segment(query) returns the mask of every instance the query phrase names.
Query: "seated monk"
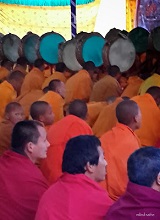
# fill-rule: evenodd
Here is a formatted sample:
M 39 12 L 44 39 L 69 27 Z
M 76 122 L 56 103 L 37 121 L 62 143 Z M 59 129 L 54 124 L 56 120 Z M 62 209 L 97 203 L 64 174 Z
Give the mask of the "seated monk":
M 51 107 L 47 102 L 43 101 L 38 101 L 34 102 L 31 106 L 30 110 L 30 114 L 33 120 L 35 120 L 40 121 L 45 127 L 47 131 L 53 123 L 54 121 L 54 115 Z
M 153 147 L 147 147 L 136 150 L 129 158 L 127 164 L 128 175 L 129 181 L 125 192 L 123 196 L 116 202 L 111 207 L 108 212 L 106 216 L 105 220 L 133 220 L 137 219 L 152 220 L 159 220 L 160 212 L 160 168 L 160 150 Z
M 155 146 L 155 145 L 159 138 L 160 140 L 160 110 L 158 106 L 160 105 L 160 87 L 152 87 L 147 90 L 146 94 L 133 97 L 132 100 L 133 100 L 139 105 L 142 115 L 142 124 L 141 128 L 135 131 L 141 142 L 142 146 Z
M 98 184 L 101 181 L 105 179 L 105 168 L 107 164 L 106 160 L 104 158 L 103 152 L 100 141 L 95 136 L 85 135 L 81 135 L 71 139 L 67 142 L 65 150 L 63 155 L 62 170 L 64 174 L 58 179 L 56 183 L 51 186 L 43 195 L 39 205 L 35 220 L 41 220 L 48 219 L 57 220 L 103 220 L 105 215 L 109 208 L 112 204 L 112 200 L 108 196 L 107 192 L 101 188 Z
M 7 79 L 8 80 L 3 81 L 0 85 L 0 117 L 1 119 L 4 115 L 4 112 L 5 108 L 8 103 L 13 101 L 19 95 L 24 78 L 24 74 L 18 71 L 14 71 L 10 73 Z
M 5 80 L 6 80 L 6 79 L 11 71 L 13 70 L 13 66 L 14 64 L 10 61 L 6 59 L 4 59 L 3 61 L 2 59 L 0 70 L 0 80 L 1 82 Z
M 126 188 L 128 179 L 127 176 L 127 160 L 130 154 L 140 147 L 140 142 L 138 138 L 133 131 L 140 127 L 141 123 L 141 113 L 139 108 L 135 101 L 128 100 L 124 100 L 117 105 L 116 110 L 116 115 L 118 122 L 115 127 L 111 130 L 102 135 L 100 139 L 105 156 L 108 163 L 107 170 L 106 184 L 106 188 L 110 196 L 113 200 L 117 200 L 124 192 Z
M 27 68 L 28 62 L 26 58 L 25 57 L 21 57 L 17 59 L 16 66 L 14 67 L 14 71 L 17 70 L 15 71 L 19 71 L 22 72 L 25 76 L 27 74 L 27 70 L 26 72 Z
M 69 104 L 67 116 L 52 125 L 48 132 L 47 136 L 49 141 L 51 145 L 49 149 L 47 154 L 47 158 L 41 162 L 40 168 L 45 177 L 47 178 L 50 183 L 51 184 L 57 180 L 62 174 L 61 166 L 62 164 L 62 158 L 66 143 L 69 139 L 78 135 L 87 134 L 92 134 L 92 131 L 88 124 L 85 121 L 87 114 L 87 106 L 85 102 L 81 100 L 75 100 Z
M 55 72 L 54 72 L 47 78 L 45 80 L 42 86 L 42 90 L 43 89 L 48 86 L 51 81 L 55 79 L 57 79 L 65 83 L 67 79 L 66 78 L 64 75 L 64 70 L 65 72 L 66 67 L 64 63 L 57 63 L 55 66 Z
M 0 121 L 0 155 L 2 155 L 4 151 L 10 148 L 11 144 L 11 136 L 13 128 L 17 122 L 24 120 L 24 112 L 22 107 L 19 103 L 15 102 L 11 102 L 6 106 L 5 110 L 4 117 L 2 121 L 1 123 Z
M 66 85 L 66 91 L 65 102 L 67 106 L 71 101 L 72 101 L 75 99 L 80 99 L 85 101 L 86 103 L 87 101 L 88 103 L 91 92 L 93 84 L 92 80 L 94 72 L 96 68 L 93 62 L 89 61 L 85 63 L 82 70 L 81 70 L 77 73 L 73 75 L 67 80 Z
M 64 99 L 66 90 L 65 88 L 65 84 L 61 81 L 57 79 L 53 80 L 49 83 L 48 90 L 39 100 L 40 101 L 45 101 L 50 104 L 51 107 L 55 117 L 54 121 L 56 122 L 63 118 L 64 116 L 63 108 L 64 104 Z
M 34 121 L 22 121 L 17 123 L 13 129 L 11 146 L 11 150 L 5 152 L 0 158 L 0 197 L 0 219 L 3 220 L 34 220 L 38 205 L 40 199 L 42 195 L 46 190 L 48 188 L 48 184 L 46 180 L 43 176 L 40 170 L 35 165 L 36 161 L 41 158 L 45 158 L 47 155 L 47 150 L 49 146 L 49 143 L 46 138 L 46 132 L 43 126 L 40 122 Z

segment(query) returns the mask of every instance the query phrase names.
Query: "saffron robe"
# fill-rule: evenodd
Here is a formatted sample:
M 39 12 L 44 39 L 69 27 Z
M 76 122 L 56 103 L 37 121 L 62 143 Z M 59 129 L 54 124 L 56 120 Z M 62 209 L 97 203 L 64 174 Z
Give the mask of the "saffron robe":
M 146 94 L 138 96 L 133 97 L 132 100 L 133 100 L 137 103 L 140 108 L 142 115 L 142 124 L 140 128 L 141 129 L 136 130 L 135 132 L 139 138 L 141 142 L 142 146 L 154 146 L 160 137 L 160 110 L 157 105 L 155 101 L 151 95 L 146 93 Z
M 44 101 L 50 104 L 53 112 L 54 114 L 54 122 L 56 122 L 63 118 L 64 116 L 63 108 L 64 104 L 64 100 L 58 93 L 51 91 L 49 91 L 43 95 L 39 100 L 42 101 Z
M 26 92 L 30 92 L 32 90 L 40 90 L 45 79 L 44 74 L 44 72 L 40 71 L 38 68 L 34 67 L 25 77 L 24 81 L 22 85 L 21 92 L 22 96 L 24 94 L 26 94 Z
M 119 97 L 112 103 L 108 105 L 103 108 L 102 109 L 97 119 L 92 128 L 93 132 L 93 134 L 97 136 L 97 137 L 101 137 L 103 134 L 111 129 L 115 126 L 117 122 L 116 113 L 116 108 L 118 104 L 122 101 L 122 98 Z
M 142 84 L 139 90 L 139 94 L 141 95 L 146 93 L 147 90 L 151 87 L 156 86 L 160 87 L 160 75 L 155 73 L 154 74 L 145 80 Z
M 143 80 L 137 76 L 131 76 L 131 78 L 130 76 L 128 80 L 128 84 L 127 86 L 124 90 L 121 95 L 121 97 L 126 97 L 124 96 L 131 98 L 137 95 L 138 95 L 139 89 L 143 82 Z
M 46 219 L 59 220 L 103 220 L 105 215 L 112 203 L 111 199 L 108 196 L 107 192 L 100 187 L 97 183 L 83 174 L 79 174 L 73 175 L 66 173 L 64 175 L 44 193 L 39 205 L 35 220 L 42 220 Z
M 6 79 L 10 72 L 8 69 L 2 66 L 1 68 L 0 66 L 0 80 L 2 81 Z
M 55 79 L 59 79 L 61 81 L 65 83 L 67 79 L 66 78 L 63 73 L 56 71 L 53 73 L 52 74 L 52 75 L 45 79 L 44 84 L 43 82 L 42 89 L 43 89 L 48 86 L 51 81 Z
M 135 150 L 139 149 L 140 145 L 140 142 L 138 138 L 132 130 L 127 126 L 123 124 L 119 123 L 117 123 L 117 125 L 109 131 L 104 134 L 100 139 L 104 153 L 106 159 L 108 164 L 107 167 L 107 171 L 106 184 L 109 195 L 113 200 L 117 200 L 125 191 L 127 184 L 128 180 L 127 171 L 127 161 L 129 157 Z
M 0 219 L 3 220 L 34 220 L 38 205 L 40 199 L 42 195 L 48 188 L 48 184 L 41 172 L 28 158 L 24 156 L 11 151 L 6 151 L 0 158 L 0 165 L 1 169 L 0 176 Z
M 41 161 L 40 169 L 49 182 L 50 184 L 56 181 L 62 174 L 62 169 L 61 167 L 62 163 L 62 159 L 66 143 L 71 138 L 80 135 L 92 135 L 92 131 L 88 124 L 83 120 L 73 115 L 68 115 L 56 123 L 52 125 L 48 132 L 47 138 L 50 144 L 50 146 L 48 149 L 47 154 L 47 158 Z
M 80 70 L 80 71 L 69 78 L 66 83 L 66 90 L 65 103 L 68 104 L 75 99 L 79 99 L 83 100 L 87 102 L 89 101 L 89 99 L 91 92 L 93 83 L 92 82 L 91 78 L 89 74 L 86 70 L 82 69 L 84 70 Z
M 122 91 L 118 81 L 113 77 L 109 75 L 107 75 L 94 84 L 91 94 L 90 99 L 90 101 L 95 101 L 99 102 L 102 101 L 106 101 L 108 97 L 115 96 L 117 97 L 121 95 Z
M 122 197 L 116 202 L 113 205 L 109 210 L 106 216 L 105 220 L 133 220 L 137 219 L 144 220 L 159 220 L 160 218 L 160 192 L 157 191 L 149 187 L 143 186 L 129 182 L 126 191 Z
M 0 118 L 3 118 L 4 114 L 4 112 L 5 108 L 8 103 L 13 101 L 17 96 L 17 94 L 13 87 L 8 81 L 5 81 L 1 83 L 0 86 Z

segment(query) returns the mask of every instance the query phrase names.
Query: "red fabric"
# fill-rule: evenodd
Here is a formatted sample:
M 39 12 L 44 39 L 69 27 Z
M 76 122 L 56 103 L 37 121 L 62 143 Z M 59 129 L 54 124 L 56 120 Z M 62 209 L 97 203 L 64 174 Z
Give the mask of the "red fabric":
M 160 192 L 148 187 L 138 185 L 131 182 L 129 182 L 125 194 L 116 202 L 113 205 L 109 210 L 106 216 L 105 220 L 137 220 L 135 219 L 142 220 L 159 220 L 160 218 Z
M 45 179 L 40 171 L 28 158 L 24 156 L 11 151 L 6 151 L 0 159 L 0 220 L 34 220 L 38 205 L 40 198 L 45 191 L 49 187 Z
M 52 125 L 48 133 L 48 137 L 47 137 L 50 144 L 50 146 L 47 152 L 47 158 L 42 161 L 41 162 L 40 168 L 42 172 L 47 179 L 51 183 L 55 182 L 62 174 L 61 167 L 62 162 L 62 158 L 65 147 L 66 144 L 69 139 L 76 136 L 85 134 L 92 135 L 92 131 L 88 124 L 83 120 L 73 115 L 69 115 Z
M 108 196 L 105 190 L 104 190 L 94 181 L 89 178 L 83 174 L 79 174 L 73 175 L 66 173 L 55 183 L 49 189 L 43 196 L 40 202 L 38 210 L 36 217 L 36 220 L 103 220 L 105 215 L 112 203 L 111 199 Z

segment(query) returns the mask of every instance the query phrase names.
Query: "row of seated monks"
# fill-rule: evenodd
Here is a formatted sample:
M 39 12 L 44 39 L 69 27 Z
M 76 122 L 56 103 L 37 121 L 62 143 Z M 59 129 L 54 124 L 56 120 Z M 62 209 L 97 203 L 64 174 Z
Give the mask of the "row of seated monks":
M 149 60 L 149 65 L 146 57 L 137 56 L 133 68 L 122 74 L 117 66 L 97 67 L 90 61 L 85 63 L 82 70 L 74 73 L 67 69 L 64 63 L 59 63 L 54 66 L 47 65 L 42 59 L 36 60 L 33 67 L 29 66 L 27 61 L 24 57 L 18 58 L 16 65 L 7 60 L 2 61 L 0 71 L 0 165 L 0 220 L 40 220 L 44 219 L 55 220 L 103 220 L 128 219 L 133 220 L 138 218 L 159 220 L 160 218 L 160 126 L 160 65 L 159 60 Z

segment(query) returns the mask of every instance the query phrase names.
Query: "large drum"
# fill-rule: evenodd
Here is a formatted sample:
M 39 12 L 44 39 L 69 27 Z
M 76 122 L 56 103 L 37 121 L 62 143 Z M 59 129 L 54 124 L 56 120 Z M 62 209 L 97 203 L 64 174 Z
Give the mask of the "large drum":
M 106 43 L 103 49 L 103 57 L 104 65 L 107 66 L 111 65 L 115 65 L 119 67 L 121 72 L 124 72 L 130 69 L 130 68 L 133 64 L 135 60 L 135 54 L 136 56 L 135 48 L 133 44 L 127 36 L 123 35 L 119 35 L 119 38 L 117 39 L 113 42 L 109 44 L 110 43 Z
M 4 35 L 1 33 L 0 34 L 0 63 L 4 58 L 4 56 L 2 48 L 2 39 Z
M 151 48 L 148 48 L 159 52 L 160 52 L 160 27 L 157 27 L 153 29 L 150 34 L 149 39 L 149 47 Z
M 53 32 L 49 32 L 41 36 L 39 44 L 39 51 L 40 55 L 46 62 L 50 64 L 54 64 L 58 63 L 59 59 L 58 61 L 59 44 L 60 44 L 66 41 L 65 40 L 64 37 L 57 33 Z
M 148 42 L 149 32 L 145 29 L 141 27 L 137 27 L 133 29 L 129 32 L 128 36 L 130 40 L 131 40 L 135 47 L 137 53 L 142 53 L 147 51 L 148 47 Z
M 86 34 L 79 40 L 78 41 L 76 45 L 76 56 L 79 63 L 83 66 L 84 63 L 88 61 L 92 61 L 97 67 L 102 65 L 103 64 L 102 53 L 103 48 L 106 42 L 106 40 L 98 33 L 89 33 L 91 34 Z
M 19 37 L 13 34 L 9 34 L 5 35 L 2 39 L 2 48 L 4 56 L 9 60 L 13 62 L 16 62 L 17 60 L 21 55 L 22 51 L 21 52 L 22 48 L 21 41 Z
M 26 35 L 22 38 L 22 48 L 23 56 L 25 56 L 27 60 L 31 63 L 34 63 L 37 58 L 38 60 L 39 56 L 39 52 L 38 54 L 39 48 L 39 36 L 35 34 L 31 33 L 30 33 Z

